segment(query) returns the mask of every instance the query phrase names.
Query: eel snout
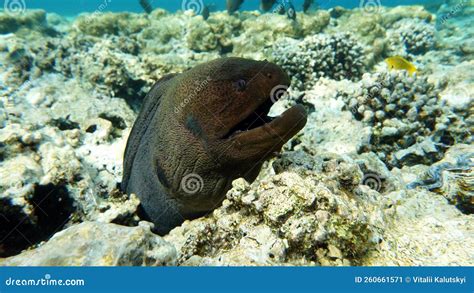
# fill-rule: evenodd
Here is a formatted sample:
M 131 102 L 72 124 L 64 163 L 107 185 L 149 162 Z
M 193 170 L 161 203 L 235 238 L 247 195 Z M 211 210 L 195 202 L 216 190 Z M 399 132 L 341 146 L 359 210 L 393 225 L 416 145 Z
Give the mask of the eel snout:
M 266 151 L 271 150 L 277 150 L 304 127 L 307 121 L 307 114 L 305 108 L 301 105 L 295 105 L 281 114 L 280 116 L 274 117 L 267 116 L 271 106 L 282 96 L 286 93 L 286 86 L 276 86 L 275 88 L 281 92 L 275 97 L 274 89 L 265 101 L 253 111 L 245 118 L 234 126 L 224 138 L 232 140 L 240 145 L 249 147 L 256 146 Z
M 260 126 L 245 131 L 239 132 L 232 137 L 233 139 L 238 140 L 239 143 L 243 145 L 258 145 L 263 148 L 274 148 L 278 149 L 292 137 L 300 131 L 305 125 L 307 121 L 307 114 L 305 108 L 301 105 L 295 105 L 284 112 L 280 116 L 274 117 L 269 117 L 269 122 L 262 122 Z

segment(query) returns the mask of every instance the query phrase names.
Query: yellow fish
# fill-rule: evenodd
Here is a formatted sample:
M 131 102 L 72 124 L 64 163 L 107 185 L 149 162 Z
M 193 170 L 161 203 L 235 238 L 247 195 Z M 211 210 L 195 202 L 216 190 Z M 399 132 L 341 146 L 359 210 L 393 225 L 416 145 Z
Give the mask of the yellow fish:
M 390 69 L 401 70 L 406 70 L 409 74 L 410 76 L 417 71 L 417 69 L 412 63 L 400 56 L 395 56 L 387 58 L 386 57 L 385 61 Z

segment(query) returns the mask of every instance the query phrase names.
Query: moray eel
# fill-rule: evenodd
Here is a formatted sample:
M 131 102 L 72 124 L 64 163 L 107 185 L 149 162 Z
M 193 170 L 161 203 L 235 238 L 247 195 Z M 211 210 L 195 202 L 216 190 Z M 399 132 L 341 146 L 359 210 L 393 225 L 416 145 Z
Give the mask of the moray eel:
M 227 0 L 226 3 L 226 7 L 229 14 L 231 14 L 240 9 L 240 6 L 243 4 L 244 0 Z
M 256 61 L 239 58 L 221 58 L 195 67 L 183 73 L 165 76 L 155 84 L 147 95 L 129 136 L 124 157 L 124 171 L 121 189 L 128 194 L 135 193 L 140 199 L 143 210 L 150 220 L 155 223 L 155 232 L 164 235 L 187 219 L 192 219 L 203 216 L 213 210 L 221 204 L 234 179 L 243 177 L 250 182 L 255 180 L 265 160 L 275 155 L 287 141 L 305 126 L 307 115 L 302 105 L 296 105 L 275 118 L 267 117 L 269 109 L 278 98 L 276 93 L 289 87 L 290 80 L 286 73 L 277 65 L 264 61 Z
M 314 4 L 314 0 L 304 0 L 303 7 L 303 12 L 307 12 L 312 5 Z
M 277 0 L 261 0 L 260 5 L 260 9 L 264 11 L 268 11 L 272 8 L 276 1 Z

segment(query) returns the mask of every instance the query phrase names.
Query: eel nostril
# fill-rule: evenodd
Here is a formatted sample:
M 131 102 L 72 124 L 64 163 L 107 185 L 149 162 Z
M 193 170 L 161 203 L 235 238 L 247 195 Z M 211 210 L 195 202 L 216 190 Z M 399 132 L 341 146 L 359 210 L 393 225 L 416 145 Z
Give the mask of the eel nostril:
M 270 80 L 272 78 L 272 74 L 271 73 L 267 73 L 266 75 Z

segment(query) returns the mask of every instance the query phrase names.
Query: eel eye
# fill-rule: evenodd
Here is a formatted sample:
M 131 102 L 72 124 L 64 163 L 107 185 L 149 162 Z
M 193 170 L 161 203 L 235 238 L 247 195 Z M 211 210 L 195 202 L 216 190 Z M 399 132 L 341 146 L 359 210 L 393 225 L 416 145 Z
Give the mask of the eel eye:
M 238 91 L 243 91 L 245 90 L 247 86 L 247 82 L 245 81 L 246 80 L 240 79 L 235 83 L 237 84 L 235 84 Z

